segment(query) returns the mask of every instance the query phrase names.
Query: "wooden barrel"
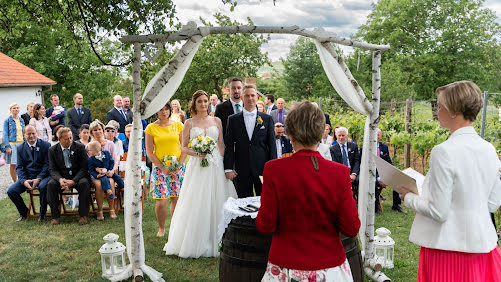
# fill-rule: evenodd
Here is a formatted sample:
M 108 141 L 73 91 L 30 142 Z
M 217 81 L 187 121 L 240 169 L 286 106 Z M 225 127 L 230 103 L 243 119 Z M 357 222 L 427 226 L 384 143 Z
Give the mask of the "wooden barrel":
M 269 251 L 271 243 L 272 235 L 263 235 L 255 228 L 255 220 L 248 216 L 243 217 L 239 217 L 231 221 L 224 233 L 222 241 L 222 246 L 220 254 L 219 273 L 219 281 L 226 282 L 231 282 L 235 281 L 244 282 L 250 282 L 261 281 L 266 269 Z
M 361 251 L 359 246 L 359 242 L 357 237 L 348 237 L 340 234 L 343 246 L 349 263 L 353 278 L 354 282 L 364 282 L 364 276 L 362 260 Z

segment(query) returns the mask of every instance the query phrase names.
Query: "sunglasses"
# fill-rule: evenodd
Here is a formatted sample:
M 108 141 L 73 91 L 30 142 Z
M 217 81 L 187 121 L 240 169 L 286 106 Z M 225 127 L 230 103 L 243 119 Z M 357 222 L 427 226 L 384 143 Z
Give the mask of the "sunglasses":
M 275 128 L 279 128 L 284 127 L 283 125 L 275 125 Z
M 104 131 L 109 132 L 115 132 L 115 130 L 111 129 L 107 129 Z

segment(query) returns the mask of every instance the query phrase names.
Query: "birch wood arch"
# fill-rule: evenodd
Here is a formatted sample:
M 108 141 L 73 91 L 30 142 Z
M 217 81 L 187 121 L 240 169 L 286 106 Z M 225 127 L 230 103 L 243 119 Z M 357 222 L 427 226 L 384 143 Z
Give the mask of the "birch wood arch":
M 362 156 L 359 186 L 359 201 L 358 206 L 359 216 L 362 223 L 359 234 L 361 238 L 364 258 L 364 272 L 375 281 L 391 281 L 388 277 L 381 272 L 381 265 L 374 260 L 374 236 L 375 162 L 372 156 L 376 151 L 379 117 L 381 76 L 380 72 L 381 52 L 390 49 L 389 45 L 376 45 L 340 37 L 321 28 L 309 30 L 295 26 L 284 27 L 262 26 L 243 26 L 197 27 L 194 22 L 190 22 L 179 31 L 167 34 L 139 35 L 124 36 L 120 39 L 124 44 L 134 44 L 133 71 L 133 129 L 131 133 L 125 181 L 125 228 L 127 249 L 130 262 L 126 271 L 114 280 L 121 280 L 133 276 L 137 279 L 143 279 L 143 272 L 154 281 L 163 281 L 162 274 L 145 264 L 145 255 L 142 228 L 142 216 L 141 199 L 142 195 L 140 166 L 142 130 L 141 120 L 149 117 L 157 112 L 174 95 L 191 63 L 194 56 L 204 38 L 211 34 L 259 33 L 275 33 L 294 34 L 314 39 L 324 70 L 337 93 L 356 111 L 366 116 L 363 148 L 366 153 Z M 141 95 L 140 68 L 142 53 L 141 48 L 142 44 L 155 44 L 160 50 L 165 42 L 186 40 L 182 47 L 175 55 L 154 77 L 145 88 L 143 95 Z M 333 43 L 359 48 L 372 51 L 372 99 L 369 100 L 341 57 L 336 53 Z M 147 51 L 145 55 L 151 58 L 156 57 Z

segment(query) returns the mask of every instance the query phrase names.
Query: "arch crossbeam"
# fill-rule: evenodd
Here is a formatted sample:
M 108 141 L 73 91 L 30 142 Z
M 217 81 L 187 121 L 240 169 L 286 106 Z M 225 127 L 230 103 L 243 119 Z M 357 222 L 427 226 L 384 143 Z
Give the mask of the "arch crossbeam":
M 191 37 L 197 35 L 203 35 L 206 31 L 201 29 L 206 29 L 209 34 L 230 34 L 243 33 L 294 34 L 315 39 L 321 42 L 330 42 L 348 46 L 355 47 L 367 50 L 380 50 L 382 51 L 391 49 L 389 45 L 380 45 L 357 41 L 349 38 L 340 37 L 335 33 L 326 31 L 320 28 L 313 30 L 309 30 L 296 26 L 279 27 L 273 26 L 250 26 L 246 25 L 240 26 L 202 27 L 197 28 L 196 25 L 192 28 L 184 29 L 178 32 L 154 35 L 133 35 L 125 36 L 120 39 L 123 43 L 145 43 L 168 42 L 187 40 Z

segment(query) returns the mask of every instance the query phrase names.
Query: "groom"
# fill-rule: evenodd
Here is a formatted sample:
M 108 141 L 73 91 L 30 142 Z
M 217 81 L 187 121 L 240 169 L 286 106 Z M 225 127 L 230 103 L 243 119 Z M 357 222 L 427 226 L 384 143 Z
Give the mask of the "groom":
M 225 142 L 224 165 L 226 178 L 234 181 L 235 187 L 239 198 L 254 197 L 253 188 L 255 189 L 255 195 L 261 195 L 262 185 L 259 175 L 262 175 L 265 163 L 270 160 L 276 158 L 276 150 L 274 128 L 272 117 L 268 115 L 257 111 L 256 105 L 257 101 L 257 88 L 253 85 L 245 85 L 243 90 L 244 110 L 229 117 L 225 137 Z

